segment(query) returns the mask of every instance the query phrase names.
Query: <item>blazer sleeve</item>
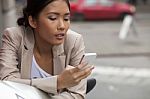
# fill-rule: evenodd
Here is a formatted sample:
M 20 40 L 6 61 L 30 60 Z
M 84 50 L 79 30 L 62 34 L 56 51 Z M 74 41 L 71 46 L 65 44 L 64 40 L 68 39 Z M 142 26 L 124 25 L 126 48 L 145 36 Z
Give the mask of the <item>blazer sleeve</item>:
M 81 35 L 70 30 L 71 35 L 70 33 L 68 36 L 68 40 L 67 38 L 66 46 L 64 47 L 70 48 L 69 51 L 67 49 L 67 53 L 70 57 L 70 59 L 68 59 L 69 61 L 67 66 L 66 69 L 73 68 L 78 65 L 80 60 L 83 54 L 84 56 L 85 52 L 85 50 L 84 52 L 85 48 L 84 43 L 82 35 Z M 58 94 L 51 96 L 52 99 L 85 99 L 86 92 L 87 80 L 88 79 L 83 79 L 78 85 L 68 88 L 66 88 L 66 91 L 64 91 Z
M 19 65 L 17 53 L 20 45 L 21 38 L 18 38 L 17 35 L 16 35 L 8 30 L 7 28 L 4 32 L 4 34 L 2 36 L 2 46 L 0 50 L 0 75 L 2 80 L 7 79 L 13 79 L 20 78 L 19 68 L 18 70 L 17 66 Z
M 69 57 L 69 62 L 67 62 L 68 64 L 66 68 L 66 69 L 73 68 L 78 65 L 81 59 L 82 55 L 86 54 L 85 53 L 85 47 L 82 35 L 79 34 L 71 30 L 69 30 L 69 33 L 71 33 L 66 36 L 68 36 L 67 39 L 66 45 L 65 47 L 70 49 L 66 51 L 68 52 L 67 53 Z M 84 79 L 77 85 L 69 88 L 65 88 L 68 90 L 66 91 L 64 91 L 58 94 L 51 96 L 52 99 L 85 99 L 86 92 L 87 80 L 88 79 Z
M 81 58 L 85 53 L 85 48 L 84 41 L 82 35 L 81 35 L 77 33 L 75 33 L 74 36 L 69 35 L 71 36 L 70 39 L 71 39 L 75 38 L 74 43 L 70 45 L 73 45 L 72 49 L 70 53 L 70 60 L 68 65 L 67 68 L 70 68 L 78 65 L 81 59 Z M 65 99 L 84 99 L 86 94 L 87 79 L 83 79 L 78 85 L 68 88 L 67 88 L 69 93 L 72 95 L 70 96 L 74 98 L 67 98 L 67 95 Z M 65 94 L 66 93 L 62 93 L 63 97 Z

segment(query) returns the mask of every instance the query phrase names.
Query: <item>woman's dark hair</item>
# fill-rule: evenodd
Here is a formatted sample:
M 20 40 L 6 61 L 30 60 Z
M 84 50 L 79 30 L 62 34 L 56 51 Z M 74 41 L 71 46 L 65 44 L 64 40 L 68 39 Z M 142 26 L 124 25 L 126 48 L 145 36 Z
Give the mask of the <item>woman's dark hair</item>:
M 17 24 L 20 26 L 26 26 L 24 27 L 30 26 L 28 21 L 28 17 L 31 16 L 34 18 L 37 18 L 41 11 L 50 3 L 54 1 L 57 1 L 55 0 L 27 0 L 27 5 L 24 9 L 23 7 L 23 17 L 22 17 L 17 20 Z M 66 1 L 66 2 L 68 6 L 70 11 L 70 5 L 69 0 L 63 0 Z

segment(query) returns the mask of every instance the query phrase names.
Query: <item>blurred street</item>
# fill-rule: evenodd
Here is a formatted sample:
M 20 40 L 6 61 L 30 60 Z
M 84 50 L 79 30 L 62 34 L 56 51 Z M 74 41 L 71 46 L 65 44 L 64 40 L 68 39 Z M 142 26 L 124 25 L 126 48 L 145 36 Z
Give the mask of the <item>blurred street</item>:
M 150 32 L 150 13 L 143 13 L 141 14 L 137 13 L 134 19 L 134 24 L 137 31 L 137 34 L 133 33 L 132 28 L 130 28 L 127 38 L 123 40 L 119 39 L 118 35 L 119 35 L 120 28 L 122 24 L 122 21 L 99 21 L 77 22 L 72 22 L 71 28 L 76 31 L 82 34 L 84 38 L 86 47 L 86 52 L 95 52 L 98 54 L 97 58 L 94 63 L 95 67 L 95 68 L 91 76 L 97 79 L 97 84 L 95 88 L 92 92 L 87 95 L 87 99 L 141 99 L 150 99 L 150 87 L 149 89 L 150 83 L 150 38 L 149 40 L 150 35 L 149 30 Z
M 119 34 L 121 27 L 123 23 L 121 20 L 110 20 L 88 21 L 81 21 L 79 22 L 75 21 L 71 22 L 71 29 L 82 34 L 84 38 L 86 48 L 86 52 L 93 52 L 97 53 L 97 57 L 93 64 L 95 65 L 95 68 L 90 77 L 92 77 L 96 78 L 97 82 L 97 84 L 93 90 L 87 95 L 86 99 L 150 99 L 150 43 L 150 1 L 148 1 L 148 3 L 144 5 L 141 0 L 139 0 L 139 5 L 135 6 L 137 7 L 137 12 L 133 20 L 134 26 L 136 33 L 133 28 L 133 27 L 130 28 L 127 37 L 123 40 L 119 38 Z M 21 16 L 21 10 L 25 4 L 25 0 L 17 0 L 16 7 L 17 16 Z M 0 13 L 0 22 L 4 23 L 2 12 L 8 12 L 8 10 L 12 10 L 13 9 L 9 9 L 3 10 L 1 8 Z M 4 28 L 5 24 L 0 24 L 0 33 Z M 125 0 L 115 0 L 118 1 L 124 1 L 125 3 Z M 14 18 L 10 14 L 9 18 L 10 17 Z M 12 23 L 12 20 L 7 22 Z M 2 4 L 0 4 L 0 9 L 2 6 Z M 1 32 L 0 38 L 1 38 L 2 33 Z M 7 5 L 6 8 L 8 8 Z
M 72 22 L 72 26 L 71 24 L 73 30 L 78 32 L 82 34 L 84 38 L 86 47 L 88 52 L 94 52 L 98 53 L 99 56 L 115 55 L 126 54 L 146 54 L 150 52 L 150 46 L 149 48 L 150 38 L 149 40 L 150 35 L 149 30 L 150 32 L 150 14 L 146 13 L 147 14 L 137 14 L 134 19 L 135 23 L 135 25 L 134 23 L 137 33 L 135 34 L 132 30 L 132 26 L 130 29 L 127 38 L 124 40 L 119 39 L 119 33 L 122 23 L 122 21 L 95 21 L 77 22 Z

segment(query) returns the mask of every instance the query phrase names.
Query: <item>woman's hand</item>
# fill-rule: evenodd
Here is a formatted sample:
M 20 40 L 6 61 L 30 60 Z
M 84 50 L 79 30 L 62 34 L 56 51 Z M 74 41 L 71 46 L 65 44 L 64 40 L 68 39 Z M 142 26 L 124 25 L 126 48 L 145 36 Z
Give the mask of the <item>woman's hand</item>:
M 71 87 L 72 87 L 80 83 L 81 80 L 89 76 L 94 68 L 93 66 L 87 67 L 89 68 L 83 68 L 85 67 L 89 64 L 86 63 L 82 63 L 77 66 L 73 68 L 64 70 L 60 75 L 58 75 L 57 83 L 57 87 L 58 91 L 60 89 Z

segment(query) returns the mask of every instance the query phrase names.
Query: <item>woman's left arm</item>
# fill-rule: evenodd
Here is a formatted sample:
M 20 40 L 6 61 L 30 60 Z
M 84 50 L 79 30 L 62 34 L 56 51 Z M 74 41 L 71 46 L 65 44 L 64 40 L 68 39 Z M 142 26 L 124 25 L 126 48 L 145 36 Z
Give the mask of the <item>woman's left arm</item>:
M 87 82 L 86 78 L 84 79 L 83 79 L 76 85 L 72 87 L 66 88 L 67 90 L 57 95 L 53 96 L 52 95 L 52 99 L 60 99 L 58 98 L 65 99 L 85 99 L 86 90 Z M 78 34 L 75 33 L 76 38 L 74 44 L 72 45 L 74 45 L 71 52 L 70 56 L 70 60 L 69 64 L 66 68 L 66 69 L 70 69 L 75 67 L 78 66 L 82 56 L 85 54 L 85 47 L 82 35 Z

